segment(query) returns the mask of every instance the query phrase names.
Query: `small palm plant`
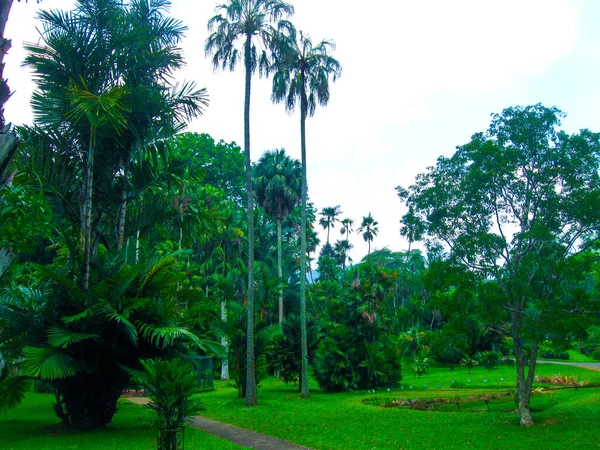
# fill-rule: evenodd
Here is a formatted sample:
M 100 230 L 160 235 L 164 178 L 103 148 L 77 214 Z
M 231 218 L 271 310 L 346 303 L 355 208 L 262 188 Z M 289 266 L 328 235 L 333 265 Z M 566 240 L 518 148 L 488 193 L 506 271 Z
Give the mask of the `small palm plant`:
M 430 362 L 429 358 L 425 357 L 415 356 L 411 365 L 411 366 L 416 376 L 420 377 L 427 372 Z
M 461 359 L 461 365 L 468 369 L 468 373 L 470 374 L 472 369 L 476 366 L 480 364 L 479 363 L 473 356 L 465 355 L 466 356 Z
M 145 371 L 130 371 L 152 401 L 145 406 L 156 414 L 155 423 L 158 429 L 158 450 L 176 450 L 183 449 L 183 425 L 190 420 L 191 416 L 205 409 L 201 401 L 193 396 L 198 392 L 197 383 L 197 373 L 190 364 L 178 358 L 169 360 L 153 359 L 139 360 Z

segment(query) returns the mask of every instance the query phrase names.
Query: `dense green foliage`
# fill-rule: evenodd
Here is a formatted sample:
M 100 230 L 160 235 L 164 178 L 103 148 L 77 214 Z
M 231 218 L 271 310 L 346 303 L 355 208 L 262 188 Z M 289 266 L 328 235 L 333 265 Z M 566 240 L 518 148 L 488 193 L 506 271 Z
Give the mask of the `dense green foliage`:
M 507 390 L 516 370 L 516 401 L 521 425 L 533 424 L 531 401 L 546 413 L 569 394 L 534 395 L 535 371 L 549 374 L 549 367 L 536 367 L 537 359 L 600 360 L 598 243 L 600 235 L 600 134 L 585 130 L 570 135 L 559 129 L 563 112 L 540 105 L 510 107 L 492 116 L 490 127 L 419 175 L 413 185 L 396 191 L 406 207 L 399 233 L 409 241 L 407 251 L 370 250 L 380 226 L 370 212 L 359 221 L 343 216 L 340 204 L 319 210 L 308 200 L 306 120 L 330 100 L 330 84 L 342 74 L 332 41 L 314 42 L 285 19 L 293 15 L 293 6 L 280 0 L 230 0 L 217 7 L 204 48 L 216 68 L 232 70 L 242 61 L 245 69 L 244 148 L 206 134 L 179 133 L 208 106 L 206 92 L 191 83 L 175 84 L 173 76 L 184 64 L 179 46 L 186 28 L 170 16 L 168 0 L 78 0 L 73 12 L 41 11 L 41 41 L 27 46 L 27 60 L 37 87 L 32 99 L 36 124 L 19 126 L 20 149 L 0 155 L 0 403 L 2 413 L 26 399 L 33 380 L 55 393 L 54 410 L 65 425 L 103 427 L 111 422 L 122 390 L 131 383 L 131 373 L 142 377 L 161 428 L 176 428 L 201 407 L 192 394 L 195 378 L 182 361 L 199 354 L 219 357 L 222 380 L 231 379 L 248 406 L 256 406 L 258 384 L 272 385 L 271 375 L 298 386 L 302 399 L 309 397 L 309 366 L 321 390 L 340 393 L 341 402 L 367 417 L 364 425 L 378 423 L 374 415 L 406 419 L 426 443 L 417 413 L 374 412 L 351 391 L 390 392 L 404 399 L 412 388 L 427 398 L 435 382 L 440 397 L 460 396 L 466 386 L 488 395 L 488 377 L 496 381 L 494 390 Z M 268 151 L 252 166 L 250 150 L 250 94 L 253 74 L 273 75 L 272 99 L 291 111 L 299 106 L 302 161 L 291 159 L 283 150 Z M 412 445 L 397 434 L 372 441 L 343 428 L 357 448 Z M 344 440 L 301 435 L 298 441 L 321 448 L 349 447 Z M 349 258 L 356 238 L 368 242 L 368 252 L 361 262 Z M 340 411 L 331 412 L 320 394 L 310 404 L 322 415 L 344 419 Z M 468 419 L 444 418 L 445 426 L 466 426 Z M 232 404 L 228 398 L 216 406 L 215 416 L 231 418 L 221 405 Z M 501 410 L 492 420 L 497 426 L 512 419 Z M 325 230 L 327 238 L 318 250 L 317 225 Z M 16 140 L 0 129 L 0 144 Z M 305 422 L 311 405 L 298 409 Z M 588 401 L 588 395 L 579 392 L 571 398 Z M 411 247 L 418 241 L 426 244 L 421 251 Z M 481 420 L 474 426 L 494 430 Z
M 330 281 L 320 282 L 320 289 L 315 292 L 323 306 L 323 317 L 319 331 L 318 343 L 313 363 L 315 376 L 320 387 L 328 391 L 337 391 L 396 386 L 401 379 L 400 351 L 397 336 L 394 332 L 393 321 L 385 304 L 386 291 L 391 288 L 392 282 L 389 272 L 365 263 L 361 268 L 359 277 L 354 280 L 351 285 L 341 291 L 337 283 Z

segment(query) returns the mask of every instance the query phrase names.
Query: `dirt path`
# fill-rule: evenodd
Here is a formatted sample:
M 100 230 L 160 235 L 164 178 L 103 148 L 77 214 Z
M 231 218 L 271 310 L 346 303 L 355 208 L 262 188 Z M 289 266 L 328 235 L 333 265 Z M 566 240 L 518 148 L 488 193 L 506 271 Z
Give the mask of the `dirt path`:
M 205 431 L 218 437 L 223 438 L 242 446 L 260 450 L 311 450 L 307 448 L 278 438 L 219 422 L 200 416 L 193 416 L 190 426 Z M 123 397 L 128 400 L 139 405 L 144 405 L 148 403 L 149 399 L 145 397 Z

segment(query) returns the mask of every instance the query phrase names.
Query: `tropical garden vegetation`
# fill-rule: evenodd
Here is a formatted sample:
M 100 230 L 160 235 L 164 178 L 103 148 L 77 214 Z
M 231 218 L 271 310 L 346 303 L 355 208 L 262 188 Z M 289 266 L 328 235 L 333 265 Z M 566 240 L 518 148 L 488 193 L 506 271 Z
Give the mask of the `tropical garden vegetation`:
M 314 41 L 291 22 L 295 7 L 279 0 L 227 0 L 209 22 L 205 51 L 216 69 L 233 70 L 243 62 L 245 82 L 243 146 L 183 130 L 209 106 L 207 91 L 190 82 L 175 84 L 174 72 L 185 64 L 179 46 L 187 28 L 170 16 L 167 0 L 78 0 L 73 11 L 40 10 L 41 40 L 28 46 L 25 64 L 32 72 L 37 87 L 31 101 L 35 122 L 11 128 L 0 118 L 0 413 L 19 418 L 19 408 L 50 408 L 66 428 L 89 429 L 119 422 L 121 392 L 131 388 L 145 388 L 157 428 L 175 431 L 205 406 L 214 418 L 277 434 L 259 412 L 255 419 L 233 418 L 238 396 L 248 406 L 259 405 L 258 386 L 265 386 L 264 404 L 275 409 L 275 391 L 299 392 L 301 407 L 282 407 L 300 418 L 338 416 L 333 402 L 360 412 L 368 424 L 377 420 L 368 411 L 378 406 L 439 405 L 441 410 L 469 402 L 498 400 L 503 406 L 494 420 L 502 422 L 512 385 L 520 425 L 531 426 L 536 416 L 533 401 L 544 411 L 553 409 L 553 401 L 536 397 L 535 385 L 550 387 L 559 377 L 537 359 L 600 360 L 599 242 L 600 220 L 600 134 L 585 130 L 570 135 L 560 129 L 561 110 L 540 105 L 510 107 L 493 116 L 489 127 L 417 177 L 413 185 L 395 189 L 405 208 L 399 230 L 409 243 L 405 251 L 371 248 L 379 233 L 379 224 L 369 211 L 361 218 L 344 217 L 341 204 L 318 209 L 310 202 L 307 177 L 307 119 L 329 102 L 331 86 L 343 73 L 332 40 Z M 299 106 L 301 161 L 295 160 L 282 149 L 264 149 L 254 164 L 250 150 L 250 107 L 252 80 L 255 73 L 272 77 L 272 101 L 292 112 Z M 218 391 L 197 395 L 198 374 L 191 362 L 202 356 L 214 359 Z M 320 448 L 352 448 L 344 439 L 362 442 L 352 430 L 353 418 L 343 438 L 280 436 Z M 567 367 L 571 387 L 598 384 L 598 378 Z M 368 243 L 368 254 L 360 261 L 351 261 L 350 252 L 357 238 Z M 163 434 L 158 439 L 159 448 L 178 448 L 177 435 Z M 320 226 L 326 234 L 314 267 L 311 256 L 320 244 L 315 230 Z M 476 400 L 464 398 L 477 374 Z M 403 418 L 422 427 L 412 411 Z M 52 403 L 37 391 L 53 394 Z

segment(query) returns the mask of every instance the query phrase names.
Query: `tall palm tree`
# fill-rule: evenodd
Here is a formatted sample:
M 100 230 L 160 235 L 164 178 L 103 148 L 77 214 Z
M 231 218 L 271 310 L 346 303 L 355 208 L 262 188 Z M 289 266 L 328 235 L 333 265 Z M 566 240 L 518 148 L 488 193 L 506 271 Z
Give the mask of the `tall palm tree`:
M 329 84 L 331 78 L 334 82 L 341 74 L 341 64 L 330 54 L 334 47 L 333 42 L 324 40 L 314 47 L 308 36 L 290 29 L 290 34 L 282 39 L 287 45 L 280 45 L 275 48 L 277 58 L 275 59 L 272 95 L 273 102 L 284 102 L 287 111 L 293 111 L 298 100 L 300 104 L 300 128 L 302 163 L 302 202 L 301 225 L 301 252 L 300 301 L 302 356 L 302 377 L 301 396 L 305 398 L 309 396 L 308 377 L 308 360 L 306 318 L 306 284 L 307 250 L 306 229 L 307 225 L 306 128 L 306 117 L 314 115 L 317 104 L 326 105 L 330 97 Z
M 340 231 L 341 235 L 346 235 L 346 239 L 345 240 L 349 242 L 349 234 L 353 232 L 353 228 L 354 222 L 351 218 L 346 218 L 340 221 L 341 225 Z
M 82 167 L 84 189 L 84 201 L 80 201 L 82 236 L 89 232 L 89 222 L 100 223 L 100 218 L 118 218 L 106 228 L 117 230 L 116 243 L 117 250 L 123 245 L 127 204 L 133 197 L 128 188 L 131 182 L 129 174 L 134 152 L 156 136 L 157 127 L 172 134 L 186 120 L 198 115 L 206 104 L 205 90 L 195 90 L 194 84 L 186 83 L 180 88 L 174 88 L 168 80 L 170 74 L 184 64 L 177 43 L 185 29 L 179 22 L 167 17 L 169 2 L 165 0 L 132 0 L 126 4 L 118 0 L 79 0 L 73 11 L 40 11 L 39 16 L 43 24 L 41 42 L 25 46 L 29 53 L 25 62 L 33 71 L 38 88 L 31 99 L 37 123 L 54 135 L 71 135 L 73 143 L 68 148 L 72 161 L 78 161 Z M 114 109 L 117 104 L 109 105 L 110 94 L 120 93 L 119 103 L 128 105 L 118 111 L 126 125 L 119 127 L 120 134 L 116 133 L 109 106 Z M 92 186 L 95 192 L 103 194 L 103 204 L 91 211 L 89 191 Z M 96 246 L 100 236 L 107 234 L 99 224 L 82 243 L 91 241 Z M 87 283 L 89 249 L 84 245 L 83 281 Z M 119 188 L 114 186 L 114 179 L 120 180 L 121 194 L 116 198 Z M 93 153 L 97 153 L 97 164 L 93 164 Z M 94 131 L 92 121 L 98 122 Z M 92 150 L 89 144 L 95 140 Z
M 248 283 L 247 306 L 251 312 L 254 308 L 254 254 L 253 191 L 251 173 L 250 142 L 250 100 L 252 75 L 258 67 L 260 75 L 269 71 L 269 63 L 266 49 L 271 48 L 274 42 L 275 30 L 272 26 L 295 12 L 293 6 L 280 0 L 230 0 L 226 3 L 216 7 L 217 14 L 208 21 L 208 28 L 211 33 L 205 42 L 205 51 L 208 56 L 212 54 L 214 67 L 233 71 L 237 63 L 242 57 L 238 48 L 238 42 L 242 40 L 245 73 L 244 128 L 244 142 L 247 200 L 248 234 Z M 247 316 L 247 356 L 248 366 L 247 375 L 246 406 L 253 406 L 257 404 L 254 358 L 253 334 L 254 330 L 254 314 L 250 312 Z M 258 48 L 262 43 L 263 49 Z
M 323 228 L 327 230 L 327 243 L 329 243 L 330 229 L 335 227 L 335 222 L 338 222 L 337 216 L 341 214 L 342 212 L 339 205 L 331 207 L 324 207 L 321 211 L 321 216 L 319 223 Z
M 342 268 L 345 272 L 346 264 L 347 259 L 352 264 L 352 259 L 348 255 L 348 253 L 353 247 L 352 243 L 351 245 L 348 240 L 347 239 L 336 241 L 334 248 L 334 252 L 337 263 L 342 265 Z
M 360 228 L 358 229 L 358 233 L 362 233 L 363 238 L 368 244 L 368 255 L 370 255 L 371 243 L 377 235 L 378 231 L 378 223 L 372 216 L 370 212 L 365 218 L 364 216 Z
M 255 181 L 257 199 L 267 214 L 276 220 L 277 224 L 278 270 L 278 275 L 281 280 L 283 276 L 282 265 L 282 222 L 295 208 L 300 203 L 301 195 L 301 163 L 285 154 L 285 149 L 269 151 L 263 154 L 257 164 Z M 283 292 L 280 288 L 279 295 L 279 324 L 283 322 Z
M 72 104 L 72 108 L 68 114 L 76 123 L 84 119 L 90 130 L 90 134 L 84 172 L 84 198 L 82 212 L 81 240 L 82 244 L 84 265 L 83 276 L 83 289 L 87 291 L 89 286 L 89 281 L 91 257 L 93 180 L 94 166 L 94 159 L 97 141 L 97 133 L 100 128 L 107 125 L 119 131 L 125 127 L 124 113 L 126 109 L 122 101 L 127 91 L 120 87 L 116 87 L 104 93 L 96 94 L 89 91 L 85 81 L 81 81 L 83 86 L 74 85 L 69 89 L 68 94 Z

